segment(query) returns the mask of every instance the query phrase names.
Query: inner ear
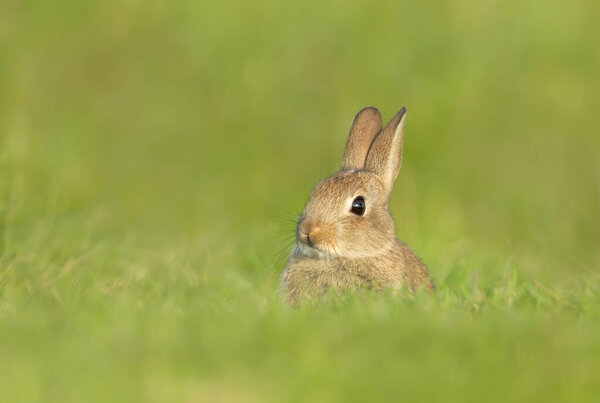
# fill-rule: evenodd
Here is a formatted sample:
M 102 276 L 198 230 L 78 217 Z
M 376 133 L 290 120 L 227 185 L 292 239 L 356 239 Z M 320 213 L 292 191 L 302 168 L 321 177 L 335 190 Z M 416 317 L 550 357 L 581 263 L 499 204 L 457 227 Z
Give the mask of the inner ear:
M 358 112 L 351 127 L 340 169 L 343 170 L 360 170 L 364 169 L 367 156 L 373 140 L 381 130 L 382 126 L 382 120 L 380 111 L 373 107 L 367 107 Z

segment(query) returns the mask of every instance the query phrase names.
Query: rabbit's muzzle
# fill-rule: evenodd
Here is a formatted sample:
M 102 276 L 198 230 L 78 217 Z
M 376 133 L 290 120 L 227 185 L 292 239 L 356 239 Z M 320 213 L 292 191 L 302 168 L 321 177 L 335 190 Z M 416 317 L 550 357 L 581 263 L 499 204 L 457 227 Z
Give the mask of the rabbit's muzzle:
M 312 219 L 303 219 L 298 226 L 298 240 L 308 246 L 317 249 L 325 251 L 334 243 L 334 234 L 331 228 L 318 220 Z

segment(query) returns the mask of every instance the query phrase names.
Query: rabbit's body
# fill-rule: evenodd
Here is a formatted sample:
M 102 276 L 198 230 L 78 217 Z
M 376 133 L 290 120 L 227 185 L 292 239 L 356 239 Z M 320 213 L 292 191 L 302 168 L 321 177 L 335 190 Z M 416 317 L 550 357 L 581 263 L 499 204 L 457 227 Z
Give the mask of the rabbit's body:
M 428 279 L 429 273 L 422 261 L 407 245 L 396 239 L 394 223 L 389 211 L 389 197 L 401 164 L 402 141 L 406 109 L 402 109 L 383 130 L 380 112 L 374 108 L 364 108 L 355 118 L 346 147 L 340 171 L 316 185 L 304 210 L 298 219 L 297 241 L 282 278 L 282 289 L 288 301 L 295 304 L 305 297 L 324 295 L 332 289 L 337 292 L 365 288 L 384 288 L 399 289 L 406 286 L 414 290 L 424 285 L 431 290 L 434 284 Z
M 329 259 L 322 259 L 315 257 L 308 257 L 294 251 L 284 272 L 282 286 L 288 302 L 295 304 L 304 298 L 317 297 L 324 295 L 331 291 L 340 292 L 364 289 L 374 289 L 378 290 L 382 288 L 398 289 L 408 285 L 412 290 L 427 282 L 429 274 L 426 267 L 418 256 L 402 241 L 397 240 L 394 246 L 380 254 L 371 257 L 353 258 L 334 257 Z M 433 290 L 433 283 L 429 282 L 426 286 L 428 290 Z

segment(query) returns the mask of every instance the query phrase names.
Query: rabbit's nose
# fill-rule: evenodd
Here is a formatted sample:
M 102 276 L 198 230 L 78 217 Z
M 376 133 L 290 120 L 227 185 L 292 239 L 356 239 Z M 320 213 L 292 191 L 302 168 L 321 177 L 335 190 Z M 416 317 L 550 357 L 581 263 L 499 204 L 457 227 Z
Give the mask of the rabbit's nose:
M 318 235 L 321 231 L 322 230 L 318 227 L 314 227 L 316 228 L 312 228 L 307 235 L 307 242 L 311 245 L 313 245 L 316 241 L 318 237 Z
M 322 226 L 320 222 L 316 220 L 311 218 L 302 221 L 298 229 L 298 234 L 301 241 L 313 247 L 320 243 L 323 231 L 322 230 Z
M 308 243 L 308 234 L 304 232 L 298 232 L 300 240 L 306 243 Z

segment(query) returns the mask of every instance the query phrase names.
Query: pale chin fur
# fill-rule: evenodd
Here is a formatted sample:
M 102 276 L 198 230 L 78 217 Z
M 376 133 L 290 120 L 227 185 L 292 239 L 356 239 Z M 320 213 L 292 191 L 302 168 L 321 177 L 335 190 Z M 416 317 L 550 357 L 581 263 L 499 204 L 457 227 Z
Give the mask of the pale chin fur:
M 305 257 L 319 259 L 323 259 L 333 257 L 330 253 L 319 249 L 313 248 L 301 242 L 297 242 L 294 248 L 293 255 L 300 255 Z
M 354 259 L 371 257 L 387 253 L 391 249 L 387 245 L 375 250 L 371 253 L 366 254 L 364 253 L 359 253 L 349 250 L 341 250 L 333 251 L 314 248 L 307 245 L 302 242 L 298 241 L 294 247 L 291 255 L 299 255 L 307 258 L 318 259 L 347 258 Z

